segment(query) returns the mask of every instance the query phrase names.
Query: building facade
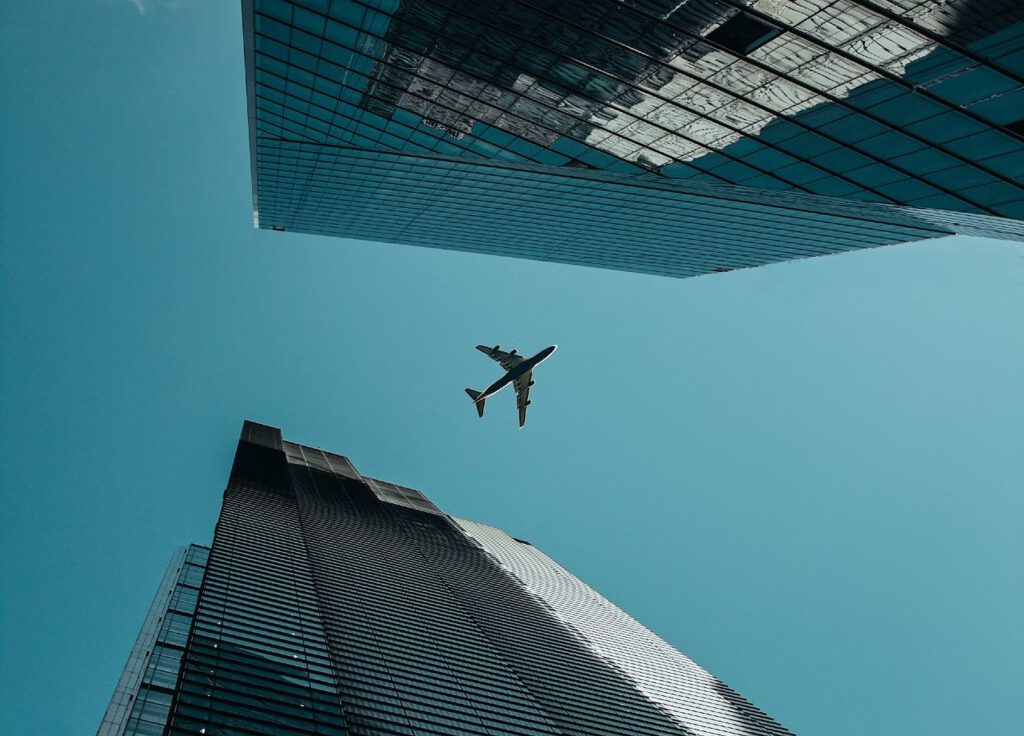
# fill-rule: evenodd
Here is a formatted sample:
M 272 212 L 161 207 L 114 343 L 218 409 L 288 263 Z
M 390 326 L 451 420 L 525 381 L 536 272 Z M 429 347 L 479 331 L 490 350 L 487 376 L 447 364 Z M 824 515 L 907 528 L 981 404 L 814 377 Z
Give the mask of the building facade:
M 1024 5 L 1012 0 L 287 0 L 242 0 L 255 220 L 258 227 L 563 262 L 681 277 L 960 233 L 1021 240 L 1024 231 Z
M 342 456 L 284 441 L 278 429 L 245 422 L 211 548 L 194 547 L 172 562 L 99 731 L 102 736 L 233 734 L 401 736 L 770 736 L 789 732 L 528 543 L 490 526 L 448 516 L 416 490 L 363 476 Z
M 98 736 L 161 736 L 168 719 L 172 698 L 177 686 L 182 661 L 205 572 L 209 548 L 191 544 L 187 549 L 176 550 L 163 577 L 98 730 Z

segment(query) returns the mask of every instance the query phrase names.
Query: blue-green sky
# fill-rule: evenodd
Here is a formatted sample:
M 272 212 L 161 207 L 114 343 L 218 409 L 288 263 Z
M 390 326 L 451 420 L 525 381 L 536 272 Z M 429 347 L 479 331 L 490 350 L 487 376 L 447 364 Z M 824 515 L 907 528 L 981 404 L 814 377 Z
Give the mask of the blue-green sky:
M 187 542 L 209 542 L 242 419 L 278 425 L 289 439 L 348 454 L 365 473 L 422 489 L 448 512 L 497 525 L 529 539 L 793 730 L 823 736 L 1009 734 L 1024 731 L 1024 540 L 1024 245 L 951 239 L 681 281 L 530 262 L 252 230 L 239 10 L 228 0 L 12 0 L 0 9 L 2 260 L 0 264 L 3 597 L 0 732 L 59 736 L 95 730 L 171 550 Z M 529 426 L 518 432 L 512 395 L 501 394 L 479 421 L 461 389 L 492 381 L 497 367 L 471 348 L 480 341 L 532 351 L 556 341 L 562 348 L 537 374 Z

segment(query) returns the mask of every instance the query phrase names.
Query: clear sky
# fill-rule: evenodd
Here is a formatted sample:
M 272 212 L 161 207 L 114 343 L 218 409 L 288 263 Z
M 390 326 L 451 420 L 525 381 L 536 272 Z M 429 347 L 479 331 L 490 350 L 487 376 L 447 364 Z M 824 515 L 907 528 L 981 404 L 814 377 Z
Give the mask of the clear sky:
M 1024 245 L 954 238 L 682 281 L 498 258 L 252 230 L 240 11 L 229 1 L 13 0 L 0 9 L 0 217 L 2 596 L 0 733 L 57 736 L 94 732 L 173 547 L 210 540 L 241 423 L 246 418 L 282 427 L 286 438 L 347 454 L 367 474 L 420 488 L 450 513 L 496 525 L 527 538 L 797 733 L 830 736 L 1024 733 L 1024 329 Z M 557 341 L 561 350 L 538 371 L 528 427 L 519 432 L 511 393 L 494 398 L 481 422 L 461 389 L 493 381 L 498 368 L 471 347 L 481 341 L 530 352 Z

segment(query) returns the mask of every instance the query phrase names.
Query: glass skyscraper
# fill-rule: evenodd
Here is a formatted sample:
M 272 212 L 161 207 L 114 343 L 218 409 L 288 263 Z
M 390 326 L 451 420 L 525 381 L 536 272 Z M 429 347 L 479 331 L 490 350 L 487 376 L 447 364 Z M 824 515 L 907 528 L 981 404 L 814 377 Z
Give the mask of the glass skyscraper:
M 1003 0 L 242 0 L 255 221 L 259 227 L 555 261 L 681 277 L 960 233 L 1024 240 L 1024 3 Z
M 358 736 L 770 736 L 789 732 L 531 545 L 498 529 L 444 514 L 418 491 L 361 475 L 345 457 L 284 441 L 276 428 L 245 422 L 211 548 L 192 546 L 172 560 L 101 725 L 100 736 L 248 734 Z

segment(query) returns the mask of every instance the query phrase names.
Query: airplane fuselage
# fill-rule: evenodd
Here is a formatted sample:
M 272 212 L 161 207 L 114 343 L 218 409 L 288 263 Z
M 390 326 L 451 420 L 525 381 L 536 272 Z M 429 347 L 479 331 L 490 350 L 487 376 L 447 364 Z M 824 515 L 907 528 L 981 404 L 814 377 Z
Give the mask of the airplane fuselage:
M 557 345 L 552 345 L 542 350 L 530 358 L 525 359 L 485 389 L 478 398 L 478 400 L 484 400 L 492 396 L 505 387 L 509 385 L 522 376 L 531 371 L 538 365 L 548 358 L 557 349 Z

